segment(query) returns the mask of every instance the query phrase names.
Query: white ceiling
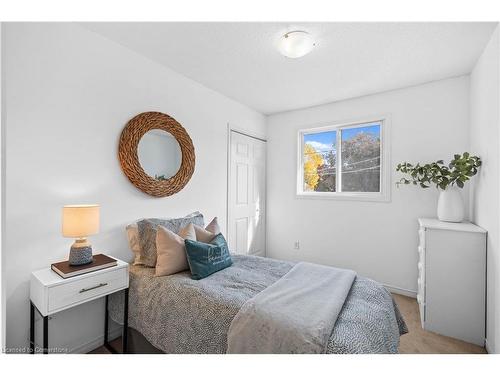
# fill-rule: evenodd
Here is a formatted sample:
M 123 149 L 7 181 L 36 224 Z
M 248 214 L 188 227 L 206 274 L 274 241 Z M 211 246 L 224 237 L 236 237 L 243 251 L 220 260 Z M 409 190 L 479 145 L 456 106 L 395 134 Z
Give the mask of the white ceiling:
M 144 55 L 204 85 L 263 113 L 267 114 L 296 109 L 408 86 L 469 73 L 482 51 L 497 23 L 233 23 L 87 23 L 83 26 Z M 279 54 L 276 48 L 277 39 L 286 32 L 299 29 L 309 31 L 317 39 L 317 46 L 309 55 L 298 59 L 288 59 Z

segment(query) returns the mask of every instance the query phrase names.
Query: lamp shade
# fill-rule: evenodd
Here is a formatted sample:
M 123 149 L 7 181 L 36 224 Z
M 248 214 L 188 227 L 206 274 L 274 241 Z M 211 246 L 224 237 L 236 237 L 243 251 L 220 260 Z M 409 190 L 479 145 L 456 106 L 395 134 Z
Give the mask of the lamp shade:
M 67 205 L 63 207 L 62 216 L 62 233 L 64 237 L 80 238 L 99 233 L 99 211 L 100 209 L 99 205 Z

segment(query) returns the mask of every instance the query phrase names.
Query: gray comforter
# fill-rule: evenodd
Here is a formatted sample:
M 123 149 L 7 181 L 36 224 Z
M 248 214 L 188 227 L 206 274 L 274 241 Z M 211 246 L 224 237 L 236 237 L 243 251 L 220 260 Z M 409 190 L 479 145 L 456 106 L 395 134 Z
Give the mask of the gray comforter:
M 227 353 L 244 354 L 320 354 L 326 352 L 329 339 L 335 324 L 356 277 L 356 273 L 352 270 L 342 269 L 304 262 L 300 262 L 281 278 L 246 302 L 233 319 L 227 335 Z
M 251 256 L 233 256 L 234 265 L 199 281 L 191 280 L 189 272 L 183 272 L 171 276 L 155 277 L 153 268 L 138 266 L 130 266 L 129 322 L 129 326 L 137 330 L 154 346 L 167 353 L 225 353 L 227 349 L 227 335 L 231 322 L 245 302 L 278 280 L 292 268 L 295 263 Z M 389 292 L 379 284 L 366 278 L 356 277 L 348 296 L 335 324 L 327 346 L 327 353 L 398 353 L 399 335 L 407 332 L 407 328 Z M 116 293 L 110 297 L 110 316 L 117 322 L 121 321 L 122 314 L 123 294 Z

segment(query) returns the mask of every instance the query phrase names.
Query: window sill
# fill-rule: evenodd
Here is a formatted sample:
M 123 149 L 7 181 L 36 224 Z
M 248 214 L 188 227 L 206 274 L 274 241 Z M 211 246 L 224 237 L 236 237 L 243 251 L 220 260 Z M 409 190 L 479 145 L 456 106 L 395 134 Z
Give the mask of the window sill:
M 358 201 L 381 202 L 390 202 L 390 197 L 388 194 L 378 193 L 362 193 L 342 192 L 338 193 L 322 192 L 296 192 L 296 198 L 301 199 L 314 199 L 333 200 Z

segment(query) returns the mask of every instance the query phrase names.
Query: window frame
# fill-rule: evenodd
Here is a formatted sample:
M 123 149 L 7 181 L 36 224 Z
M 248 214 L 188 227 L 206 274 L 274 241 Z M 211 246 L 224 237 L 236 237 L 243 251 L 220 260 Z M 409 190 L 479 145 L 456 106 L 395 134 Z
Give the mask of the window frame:
M 302 198 L 323 199 L 346 200 L 368 201 L 379 202 L 390 202 L 391 182 L 390 159 L 390 115 L 371 116 L 347 121 L 333 122 L 311 125 L 298 130 L 297 165 L 297 173 L 296 198 Z M 336 187 L 341 186 L 341 172 L 338 167 L 341 162 L 341 133 L 339 130 L 356 128 L 366 126 L 367 123 L 380 122 L 380 143 L 381 147 L 380 174 L 380 192 L 308 192 L 303 190 L 304 178 L 303 157 L 304 139 L 304 135 L 336 130 L 336 147 L 338 157 L 336 162 L 337 178 L 337 182 Z

